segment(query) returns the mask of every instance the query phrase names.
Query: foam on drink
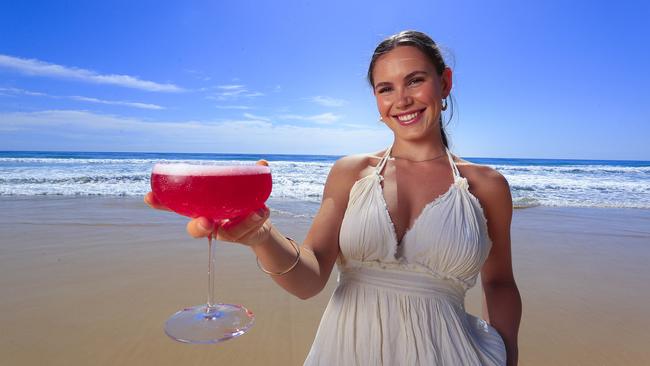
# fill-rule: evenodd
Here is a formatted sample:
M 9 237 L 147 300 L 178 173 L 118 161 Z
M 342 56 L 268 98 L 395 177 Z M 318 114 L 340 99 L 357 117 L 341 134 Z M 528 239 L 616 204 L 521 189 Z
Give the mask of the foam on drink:
M 163 164 L 159 163 L 153 167 L 153 174 L 183 176 L 226 176 L 241 175 L 264 174 L 269 174 L 271 169 L 267 166 L 259 165 L 225 166 L 203 165 L 180 163 Z

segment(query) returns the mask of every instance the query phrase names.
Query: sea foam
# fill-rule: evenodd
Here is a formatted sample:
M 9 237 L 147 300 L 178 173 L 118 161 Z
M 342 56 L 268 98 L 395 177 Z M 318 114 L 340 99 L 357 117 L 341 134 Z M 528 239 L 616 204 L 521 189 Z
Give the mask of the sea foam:
M 29 155 L 17 152 L 0 152 L 0 195 L 34 196 L 39 195 L 59 195 L 142 196 L 150 190 L 149 180 L 153 166 L 159 163 L 154 170 L 162 174 L 236 174 L 231 165 L 238 165 L 237 170 L 243 174 L 251 174 L 251 169 L 260 174 L 269 173 L 269 167 L 254 165 L 255 161 L 262 158 L 269 160 L 273 176 L 273 191 L 270 197 L 279 202 L 304 202 L 310 207 L 320 204 L 324 186 L 328 173 L 335 161 L 336 157 L 282 156 L 223 156 L 216 154 L 205 154 L 201 157 L 167 154 L 154 155 L 143 153 L 105 153 L 101 155 L 85 153 L 41 153 Z M 536 161 L 517 159 L 478 159 L 477 163 L 490 166 L 505 176 L 510 185 L 514 206 L 519 207 L 550 206 L 563 207 L 620 207 L 650 209 L 650 162 L 616 162 L 612 161 L 592 162 L 550 160 Z

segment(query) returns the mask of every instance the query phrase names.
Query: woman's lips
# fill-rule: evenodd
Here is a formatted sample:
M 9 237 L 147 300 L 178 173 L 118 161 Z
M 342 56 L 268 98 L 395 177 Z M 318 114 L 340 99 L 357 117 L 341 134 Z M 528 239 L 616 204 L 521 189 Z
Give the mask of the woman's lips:
M 407 126 L 411 125 L 420 121 L 423 115 L 423 113 L 425 109 L 422 109 L 422 110 L 405 113 L 399 115 L 395 115 L 394 118 L 399 124 L 403 126 Z

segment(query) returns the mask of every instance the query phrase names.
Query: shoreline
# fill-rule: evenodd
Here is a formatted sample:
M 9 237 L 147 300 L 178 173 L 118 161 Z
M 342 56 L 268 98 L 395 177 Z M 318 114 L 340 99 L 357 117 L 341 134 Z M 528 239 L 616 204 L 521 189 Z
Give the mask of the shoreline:
M 251 250 L 236 244 L 217 244 L 216 300 L 244 304 L 257 315 L 250 332 L 236 339 L 214 346 L 185 345 L 169 340 L 161 328 L 168 316 L 182 307 L 205 302 L 207 247 L 202 241 L 189 238 L 185 232 L 186 219 L 175 214 L 148 209 L 138 197 L 78 197 L 58 196 L 18 197 L 0 197 L 0 286 L 5 294 L 0 301 L 0 360 L 0 364 L 176 365 L 180 364 L 301 365 L 311 344 L 323 310 L 336 284 L 336 270 L 322 293 L 306 302 L 287 294 L 257 268 Z M 650 326 L 644 305 L 650 302 L 650 210 L 627 208 L 572 208 L 536 207 L 515 210 L 512 229 L 514 271 L 522 295 L 524 310 L 520 333 L 520 365 L 650 364 L 650 350 L 646 347 Z M 275 211 L 271 219 L 284 234 L 302 242 L 312 218 L 291 216 Z M 468 312 L 480 315 L 480 290 L 478 286 L 469 291 L 465 302 Z M 289 201 L 287 207 L 296 210 Z

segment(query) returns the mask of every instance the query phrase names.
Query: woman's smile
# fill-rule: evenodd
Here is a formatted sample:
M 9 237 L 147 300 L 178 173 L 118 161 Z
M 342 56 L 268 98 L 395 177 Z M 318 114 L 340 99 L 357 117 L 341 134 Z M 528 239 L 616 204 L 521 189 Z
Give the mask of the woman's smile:
M 398 123 L 403 126 L 409 126 L 414 124 L 422 120 L 423 115 L 426 108 L 419 110 L 411 111 L 391 116 L 398 121 Z

